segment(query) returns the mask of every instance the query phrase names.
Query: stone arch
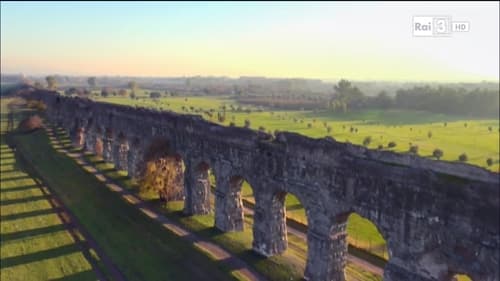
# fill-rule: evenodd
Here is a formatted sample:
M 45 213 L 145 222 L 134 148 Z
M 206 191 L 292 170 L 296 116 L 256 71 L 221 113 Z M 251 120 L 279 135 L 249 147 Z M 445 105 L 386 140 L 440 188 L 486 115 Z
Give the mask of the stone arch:
M 158 193 L 160 200 L 165 201 L 175 201 L 184 199 L 184 174 L 185 168 L 183 158 L 179 152 L 172 150 L 170 143 L 166 138 L 159 137 L 151 140 L 143 153 L 143 157 L 141 163 L 142 166 L 139 178 L 141 187 L 147 190 L 152 190 Z
M 71 144 L 77 147 L 81 147 L 83 145 L 84 141 L 84 133 L 85 131 L 83 126 L 82 125 L 82 120 L 77 117 L 74 117 L 72 123 L 68 129 L 68 133 L 70 137 Z
M 114 133 L 112 128 L 108 127 L 106 127 L 102 136 L 103 146 L 103 153 L 102 155 L 104 160 L 108 162 L 113 162 L 113 152 L 112 154 L 113 148 L 113 141 Z
M 388 260 L 390 256 L 386 239 L 386 235 L 384 235 L 382 230 L 377 226 L 377 223 L 362 213 L 359 213 L 355 211 L 352 211 L 347 214 L 346 223 L 347 240 L 348 244 L 360 250 L 365 251 L 384 260 Z
M 103 157 L 104 149 L 103 132 L 102 128 L 98 126 L 95 133 L 95 137 L 94 150 L 96 155 L 100 157 Z
M 244 208 L 241 195 L 243 183 L 246 181 L 251 189 L 253 194 L 255 194 L 254 186 L 245 177 L 238 173 L 228 176 L 224 176 L 218 173 L 217 182 L 217 187 L 215 193 L 215 227 L 223 231 L 243 231 L 244 227 Z
M 186 197 L 184 209 L 184 213 L 190 215 L 203 215 L 211 213 L 212 208 L 211 205 L 212 183 L 215 187 L 216 179 L 215 174 L 208 161 L 202 160 L 192 165 L 189 166 L 185 175 Z
M 288 193 L 281 188 L 267 192 L 260 192 L 255 195 L 254 222 L 253 231 L 254 238 L 252 246 L 255 252 L 267 257 L 283 253 L 288 247 L 287 221 L 286 216 L 286 208 L 285 201 Z
M 123 132 L 119 132 L 116 138 L 113 143 L 113 156 L 112 158 L 114 159 L 115 167 L 119 170 L 128 170 L 128 152 L 129 148 L 128 141 L 124 133 Z
M 128 145 L 127 156 L 127 166 L 128 176 L 132 178 L 138 178 L 142 169 L 143 161 L 142 143 L 138 137 L 133 137 L 127 141 Z

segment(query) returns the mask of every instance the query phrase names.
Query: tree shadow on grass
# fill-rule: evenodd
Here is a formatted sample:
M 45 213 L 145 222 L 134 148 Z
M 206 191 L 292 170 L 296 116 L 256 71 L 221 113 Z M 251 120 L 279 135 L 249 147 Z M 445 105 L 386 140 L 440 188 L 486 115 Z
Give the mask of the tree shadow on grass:
M 1 181 L 4 185 L 6 181 L 14 181 L 30 179 L 31 178 L 25 175 L 17 175 L 10 177 L 6 175 L 3 175 L 1 179 Z M 4 173 L 4 171 L 1 172 Z
M 37 196 L 33 196 L 22 198 L 15 199 L 5 200 L 0 201 L 0 206 L 4 206 L 13 204 L 26 203 L 41 200 L 48 200 L 53 196 L 47 195 L 41 195 Z
M 55 214 L 63 211 L 62 210 L 61 208 L 50 208 L 48 209 L 44 209 L 26 212 L 7 215 L 2 215 L 0 218 L 1 222 L 12 220 L 22 219 L 32 217 Z
M 91 280 L 95 280 L 95 274 L 93 271 L 89 270 L 85 271 L 83 271 L 70 275 L 59 278 L 53 279 L 49 279 L 52 281 L 78 281 Z
M 299 203 L 289 206 L 286 207 L 286 210 L 296 210 L 303 209 L 303 206 Z
M 77 244 L 73 243 L 73 244 L 63 246 L 24 255 L 6 258 L 1 259 L 2 268 L 6 268 L 24 264 L 40 261 L 70 254 L 80 252 L 80 250 Z
M 10 188 L 2 188 L 0 191 L 0 193 L 7 193 L 14 192 L 25 191 L 34 189 L 38 189 L 40 188 L 36 185 L 28 185 L 26 186 L 21 186 Z M 3 179 L 0 183 L 2 183 L 4 182 Z
M 68 228 L 74 227 L 69 225 L 66 228 L 66 226 L 62 224 L 57 224 L 59 225 L 55 225 L 39 228 L 27 230 L 4 234 L 0 234 L 0 239 L 3 243 L 7 241 L 26 238 L 40 235 L 44 235 L 52 233 L 61 231 L 65 231 Z M 2 261 L 2 266 L 3 264 L 3 259 Z

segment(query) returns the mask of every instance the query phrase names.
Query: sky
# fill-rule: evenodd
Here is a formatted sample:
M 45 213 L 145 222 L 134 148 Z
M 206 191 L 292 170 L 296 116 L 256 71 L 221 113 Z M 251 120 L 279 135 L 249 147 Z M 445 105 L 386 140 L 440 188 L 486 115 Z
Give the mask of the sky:
M 330 79 L 417 81 L 499 81 L 499 2 L 420 2 L 416 3 L 356 2 L 289 2 L 107 2 L 1 2 L 1 73 L 22 73 L 28 75 L 62 74 L 69 75 L 172 76 L 243 76 L 294 77 Z M 471 27 L 468 32 L 453 33 L 447 37 L 416 37 L 412 35 L 413 16 L 449 16 L 454 21 L 467 21 Z

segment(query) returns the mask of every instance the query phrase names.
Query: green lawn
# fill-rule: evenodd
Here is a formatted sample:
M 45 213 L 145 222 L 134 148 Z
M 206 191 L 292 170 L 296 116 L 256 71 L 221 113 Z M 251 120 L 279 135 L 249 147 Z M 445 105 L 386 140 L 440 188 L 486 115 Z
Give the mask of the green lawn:
M 57 214 L 58 210 L 53 208 L 32 177 L 24 172 L 21 165 L 16 159 L 13 152 L 5 143 L 7 103 L 11 100 L 2 98 L 1 102 L 2 110 L 1 124 L 0 165 L 0 185 L 1 223 L 0 232 L 1 242 L 0 251 L 1 263 L 0 275 L 2 280 L 96 280 L 97 277 L 91 266 Z
M 128 280 L 235 280 L 231 269 L 212 259 L 197 249 L 190 243 L 181 239 L 144 215 L 132 206 L 123 201 L 120 197 L 110 191 L 92 175 L 88 174 L 71 159 L 57 152 L 50 146 L 48 137 L 43 130 L 31 134 L 16 136 L 15 140 L 18 145 L 18 149 L 24 152 L 36 166 L 40 174 L 44 175 L 50 186 L 59 194 L 65 205 L 69 207 L 90 233 L 123 273 Z M 2 204 L 2 216 L 5 214 Z M 53 243 L 63 243 L 58 240 Z M 2 255 L 7 252 L 2 249 Z M 62 272 L 64 267 L 58 267 Z M 2 219 L 2 232 L 4 226 Z M 2 268 L 2 279 L 4 277 Z

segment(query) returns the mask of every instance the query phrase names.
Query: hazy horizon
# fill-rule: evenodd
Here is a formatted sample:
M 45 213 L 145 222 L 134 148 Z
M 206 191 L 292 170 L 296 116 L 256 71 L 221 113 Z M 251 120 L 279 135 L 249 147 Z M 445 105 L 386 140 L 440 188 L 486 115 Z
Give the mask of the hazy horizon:
M 75 76 L 172 77 L 206 76 L 236 78 L 243 76 L 262 76 L 268 78 L 300 78 L 333 81 L 341 78 L 362 81 L 429 82 L 499 82 L 499 45 L 498 2 L 482 3 L 298 3 L 163 3 L 128 2 L 54 3 L 33 2 L 29 3 L 1 2 L 1 73 L 36 75 L 57 74 Z M 471 27 L 469 32 L 457 33 L 445 38 L 413 37 L 410 29 L 411 17 L 418 15 L 449 15 L 455 21 L 469 21 Z

